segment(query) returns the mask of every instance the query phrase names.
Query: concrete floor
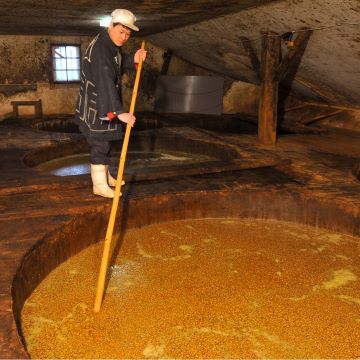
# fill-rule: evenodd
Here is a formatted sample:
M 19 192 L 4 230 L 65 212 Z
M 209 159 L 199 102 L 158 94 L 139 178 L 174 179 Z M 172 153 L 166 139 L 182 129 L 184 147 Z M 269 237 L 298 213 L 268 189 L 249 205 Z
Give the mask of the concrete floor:
M 281 135 L 275 148 L 260 147 L 254 134 L 227 134 L 182 126 L 147 131 L 140 135 L 142 142 L 157 139 L 155 145 L 164 148 L 189 147 L 193 151 L 218 156 L 217 160 L 200 166 L 189 166 L 179 169 L 169 167 L 147 170 L 134 174 L 129 174 L 124 192 L 121 220 L 125 230 L 161 221 L 191 218 L 212 217 L 240 217 L 267 218 L 297 222 L 316 226 L 354 236 L 360 236 L 360 183 L 353 172 L 360 162 L 359 135 L 342 131 L 333 131 L 321 135 Z M 92 196 L 90 179 L 85 175 L 73 177 L 58 177 L 39 172 L 24 164 L 23 158 L 29 151 L 34 153 L 27 156 L 27 164 L 54 152 L 66 155 L 66 149 L 80 147 L 78 134 L 64 134 L 45 132 L 24 125 L 20 121 L 31 123 L 27 118 L 15 121 L 8 121 L 0 125 L 0 149 L 2 157 L 0 186 L 1 206 L 0 252 L 1 256 L 0 343 L 0 356 L 4 358 L 22 358 L 28 356 L 24 349 L 16 326 L 23 304 L 34 288 L 53 268 L 70 256 L 103 237 L 111 201 Z M 354 252 L 355 259 L 358 263 L 358 247 Z M 98 233 L 93 235 L 97 225 Z

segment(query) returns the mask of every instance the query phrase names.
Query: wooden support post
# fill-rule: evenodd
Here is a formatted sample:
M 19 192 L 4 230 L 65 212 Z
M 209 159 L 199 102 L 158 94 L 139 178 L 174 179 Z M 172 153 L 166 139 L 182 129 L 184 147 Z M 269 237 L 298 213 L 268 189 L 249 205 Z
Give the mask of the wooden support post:
M 11 102 L 11 104 L 13 107 L 13 116 L 14 118 L 18 118 L 19 117 L 19 113 L 18 104 L 15 103 L 17 102 Z
M 35 116 L 38 118 L 42 118 L 43 114 L 42 109 L 42 103 L 41 98 L 35 105 Z
M 259 105 L 258 128 L 258 135 L 260 143 L 267 145 L 276 145 L 277 116 L 278 96 L 278 90 L 279 82 L 276 76 L 276 71 L 278 68 L 280 62 L 281 52 L 281 38 L 274 33 L 269 32 L 263 35 L 262 44 L 261 64 L 262 68 L 261 75 L 261 81 Z

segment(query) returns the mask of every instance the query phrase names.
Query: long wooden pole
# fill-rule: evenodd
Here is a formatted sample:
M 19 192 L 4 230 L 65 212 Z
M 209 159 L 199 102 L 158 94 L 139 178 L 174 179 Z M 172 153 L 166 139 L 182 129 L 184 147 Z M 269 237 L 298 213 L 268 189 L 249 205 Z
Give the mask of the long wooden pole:
M 127 123 L 126 130 L 119 162 L 119 165 L 115 190 L 115 194 L 113 199 L 111 211 L 106 234 L 102 259 L 99 274 L 94 307 L 94 311 L 95 313 L 99 312 L 101 307 L 104 291 L 106 276 L 113 233 L 118 206 L 123 175 L 128 146 L 131 130 L 131 126 Z M 142 65 L 142 60 L 140 59 L 137 70 L 136 75 L 129 113 L 133 115 L 134 113 Z M 141 47 L 141 49 L 145 49 L 145 43 L 143 40 Z

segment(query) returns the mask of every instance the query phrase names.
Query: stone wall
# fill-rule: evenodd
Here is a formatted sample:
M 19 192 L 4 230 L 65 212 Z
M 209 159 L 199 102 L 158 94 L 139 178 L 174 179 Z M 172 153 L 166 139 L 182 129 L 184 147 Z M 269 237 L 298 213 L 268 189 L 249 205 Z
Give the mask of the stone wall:
M 68 113 L 73 113 L 79 86 L 78 84 L 55 84 L 50 82 L 50 45 L 66 43 L 71 44 L 80 44 L 82 53 L 83 53 L 91 39 L 90 37 L 26 36 L 16 36 L 4 35 L 0 37 L 0 66 L 1 70 L 0 79 L 0 117 L 12 111 L 11 101 L 18 100 L 42 100 L 43 110 L 44 114 Z M 28 107 L 19 107 L 20 114 L 33 114 L 33 109 Z
M 43 111 L 44 115 L 57 114 L 73 114 L 79 87 L 78 83 L 60 84 L 51 82 L 50 44 L 80 44 L 82 55 L 92 38 L 83 36 L 19 36 L 1 35 L 0 40 L 0 66 L 2 70 L 0 74 L 0 120 L 12 112 L 11 100 L 42 100 Z M 163 56 L 164 50 L 147 42 L 148 57 L 143 69 L 136 107 L 136 111 L 153 111 L 156 80 L 160 74 L 163 63 Z M 238 112 L 255 114 L 257 110 L 258 96 L 258 86 L 238 81 L 225 77 L 223 113 L 234 113 Z M 198 66 L 193 65 L 173 55 L 167 75 L 214 75 L 221 76 Z M 123 80 L 123 93 L 125 108 L 129 106 L 135 77 L 135 73 L 125 73 Z M 141 40 L 133 37 L 125 46 L 125 51 L 134 52 L 141 44 Z M 19 107 L 21 115 L 33 114 L 33 107 Z

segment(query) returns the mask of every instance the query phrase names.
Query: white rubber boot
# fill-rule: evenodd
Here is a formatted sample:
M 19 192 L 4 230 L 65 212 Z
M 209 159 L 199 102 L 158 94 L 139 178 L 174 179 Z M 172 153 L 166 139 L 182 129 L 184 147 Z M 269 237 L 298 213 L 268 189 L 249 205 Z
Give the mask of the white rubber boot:
M 106 165 L 91 164 L 91 175 L 93 186 L 93 192 L 95 195 L 99 195 L 108 198 L 113 198 L 114 196 L 114 191 L 108 186 L 107 179 L 107 172 Z
M 107 177 L 108 185 L 112 187 L 115 187 L 116 186 L 116 182 L 117 180 L 113 177 L 112 176 L 109 171 L 109 167 L 110 166 L 106 165 Z M 122 181 L 122 186 L 125 185 L 125 181 Z

